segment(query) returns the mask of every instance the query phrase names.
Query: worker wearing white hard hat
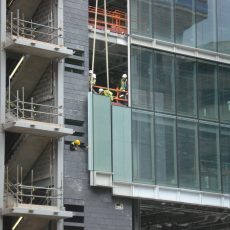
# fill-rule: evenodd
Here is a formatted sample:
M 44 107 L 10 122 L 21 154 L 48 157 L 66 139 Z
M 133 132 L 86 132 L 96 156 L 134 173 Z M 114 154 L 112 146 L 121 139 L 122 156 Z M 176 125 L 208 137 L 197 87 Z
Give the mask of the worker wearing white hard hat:
M 95 92 L 93 88 L 96 84 L 96 74 L 92 72 L 94 71 L 90 70 L 89 71 L 89 90 Z
M 128 89 L 128 81 L 127 74 L 123 74 L 120 81 L 120 86 L 119 90 L 121 91 L 125 91 L 124 92 L 120 92 L 119 94 L 119 98 L 123 99 L 127 99 L 127 92 L 126 92 Z M 120 103 L 125 104 L 126 102 L 127 101 L 121 100 L 120 99 Z
M 127 78 L 127 74 L 123 74 L 122 77 L 122 78 L 126 79 Z
M 104 91 L 101 87 L 98 91 L 99 94 L 102 95 L 103 95 Z

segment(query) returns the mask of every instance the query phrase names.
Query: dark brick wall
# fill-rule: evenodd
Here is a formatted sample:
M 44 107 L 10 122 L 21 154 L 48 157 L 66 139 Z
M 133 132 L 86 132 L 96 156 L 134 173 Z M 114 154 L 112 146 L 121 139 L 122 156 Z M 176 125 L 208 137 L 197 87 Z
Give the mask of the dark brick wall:
M 88 82 L 88 67 L 89 63 L 88 56 L 88 0 L 64 0 L 64 38 L 65 46 L 79 51 L 82 55 L 78 55 L 72 58 L 82 60 L 85 62 L 80 66 L 72 66 L 65 64 L 66 69 L 64 79 L 64 104 L 65 118 L 78 121 L 76 126 L 72 125 L 66 125 L 67 127 L 71 127 L 81 135 L 77 136 L 69 136 L 65 138 L 64 167 L 64 196 L 66 204 L 80 205 L 84 205 L 84 223 L 76 223 L 65 221 L 66 230 L 70 226 L 79 226 L 86 230 L 132 230 L 132 201 L 126 198 L 119 198 L 111 196 L 111 190 L 106 188 L 100 188 L 90 187 L 89 182 L 89 171 L 87 170 L 88 166 L 87 151 L 82 150 L 70 152 L 68 142 L 78 137 L 82 142 L 87 143 L 87 104 Z M 125 209 L 121 210 L 116 210 L 114 205 L 118 202 L 123 203 Z

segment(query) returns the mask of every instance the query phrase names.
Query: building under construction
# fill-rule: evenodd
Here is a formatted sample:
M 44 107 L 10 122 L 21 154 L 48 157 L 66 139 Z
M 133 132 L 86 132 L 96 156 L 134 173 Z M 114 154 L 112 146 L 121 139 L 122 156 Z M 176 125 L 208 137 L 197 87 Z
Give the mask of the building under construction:
M 0 0 L 0 40 L 1 44 L 0 57 L 0 183 L 0 230 L 192 230 L 230 230 L 230 35 L 229 29 L 230 13 L 230 0 L 42 0 Z M 121 86 L 122 77 L 127 78 L 125 87 Z

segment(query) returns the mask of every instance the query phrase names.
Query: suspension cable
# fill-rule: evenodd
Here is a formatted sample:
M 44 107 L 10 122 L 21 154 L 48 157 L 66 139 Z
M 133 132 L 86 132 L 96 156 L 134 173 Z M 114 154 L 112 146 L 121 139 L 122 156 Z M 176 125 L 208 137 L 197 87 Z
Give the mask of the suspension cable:
M 107 88 L 109 91 L 109 66 L 108 51 L 108 41 L 107 26 L 107 9 L 106 0 L 104 0 L 104 11 L 105 15 L 104 13 L 105 29 L 105 40 L 106 56 L 106 66 L 107 82 Z
M 96 39 L 96 34 L 97 20 L 98 6 L 98 0 L 96 0 L 96 4 L 95 15 L 94 30 L 93 43 L 93 50 L 92 63 L 92 67 L 91 69 L 94 74 L 95 55 L 95 51 Z

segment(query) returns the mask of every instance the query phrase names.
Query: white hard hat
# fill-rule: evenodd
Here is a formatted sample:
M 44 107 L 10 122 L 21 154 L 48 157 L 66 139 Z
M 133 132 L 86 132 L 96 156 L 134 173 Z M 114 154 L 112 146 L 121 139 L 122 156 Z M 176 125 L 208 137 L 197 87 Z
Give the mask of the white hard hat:
M 89 74 L 92 74 L 94 72 L 91 70 L 89 70 Z
M 123 74 L 122 77 L 123 78 L 127 78 L 127 74 Z
M 100 93 L 104 91 L 103 90 L 101 87 L 98 92 Z
M 92 77 L 95 78 L 96 78 L 96 74 L 92 74 Z

